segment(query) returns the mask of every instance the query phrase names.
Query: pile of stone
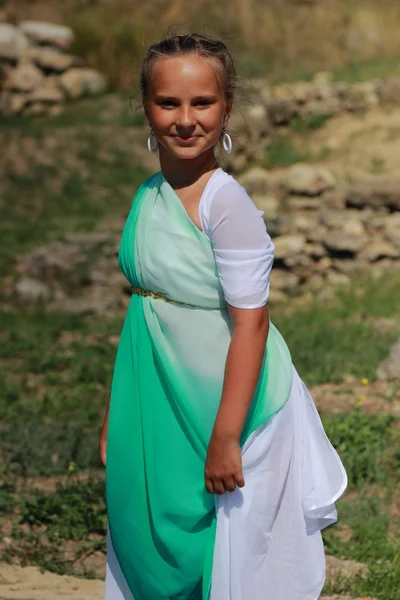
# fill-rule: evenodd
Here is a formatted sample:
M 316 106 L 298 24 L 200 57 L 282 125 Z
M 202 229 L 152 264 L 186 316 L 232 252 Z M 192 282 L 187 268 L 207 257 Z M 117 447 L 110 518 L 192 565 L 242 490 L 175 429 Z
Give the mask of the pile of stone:
M 267 148 L 276 130 L 290 125 L 296 120 L 307 128 L 318 127 L 327 119 L 346 112 L 361 113 L 378 106 L 382 107 L 400 105 L 400 76 L 394 76 L 390 78 L 352 84 L 331 82 L 329 73 L 318 73 L 312 82 L 298 82 L 282 85 L 270 86 L 265 79 L 253 80 L 246 85 L 246 93 L 251 103 L 246 109 L 244 119 L 241 113 L 234 114 L 230 120 L 229 128 L 234 138 L 233 152 L 225 161 L 228 169 L 234 172 L 240 172 L 250 165 L 262 162 Z
M 289 296 L 307 291 L 324 294 L 329 285 L 349 282 L 352 275 L 367 271 L 380 272 L 387 268 L 400 268 L 400 178 L 369 176 L 349 184 L 336 182 L 331 173 L 326 169 L 303 164 L 298 164 L 286 170 L 284 174 L 273 180 L 269 173 L 259 168 L 251 169 L 239 179 L 252 196 L 257 205 L 264 211 L 268 229 L 275 243 L 275 260 L 271 286 L 273 299 L 283 299 Z
M 0 23 L 0 115 L 6 116 L 24 114 L 24 115 L 53 114 L 58 113 L 65 102 L 77 99 L 87 95 L 98 95 L 106 90 L 106 79 L 98 72 L 86 66 L 84 60 L 68 53 L 74 36 L 70 28 L 49 23 L 32 21 L 23 21 L 17 26 L 6 23 Z
M 394 76 L 387 79 L 379 79 L 351 84 L 342 82 L 330 82 L 331 75 L 327 73 L 319 73 L 312 82 L 299 82 L 266 88 L 264 83 L 258 83 L 260 100 L 267 106 L 268 116 L 271 124 L 276 126 L 287 125 L 295 118 L 305 119 L 311 115 L 319 115 L 325 117 L 330 117 L 345 112 L 359 112 L 378 106 L 384 106 L 400 104 L 400 76 Z M 257 89 L 257 82 L 254 87 Z

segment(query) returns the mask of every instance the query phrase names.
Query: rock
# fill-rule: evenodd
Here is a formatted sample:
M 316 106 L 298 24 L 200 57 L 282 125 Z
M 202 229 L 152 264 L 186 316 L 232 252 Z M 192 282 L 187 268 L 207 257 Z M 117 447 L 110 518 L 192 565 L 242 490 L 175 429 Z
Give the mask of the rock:
M 83 66 L 84 62 L 83 59 L 63 53 L 51 48 L 37 48 L 33 48 L 25 55 L 40 68 L 47 73 L 52 72 L 57 73 L 61 73 L 73 67 Z
M 382 258 L 398 258 L 400 255 L 400 248 L 397 248 L 388 242 L 383 240 L 372 240 L 360 254 L 359 256 L 361 260 L 362 259 L 372 262 Z
M 271 288 L 269 292 L 268 301 L 270 303 L 279 303 L 284 302 L 288 300 L 289 296 L 282 291 L 278 290 L 274 288 Z
M 274 239 L 275 249 L 275 258 L 278 260 L 284 260 L 294 256 L 296 256 L 304 250 L 306 242 L 305 236 L 295 235 L 284 235 Z
M 292 90 L 292 95 L 295 101 L 299 104 L 305 104 L 310 98 L 312 94 L 312 85 L 307 82 L 298 82 L 293 85 Z
M 362 250 L 367 243 L 367 239 L 363 236 L 348 234 L 337 231 L 329 231 L 326 235 L 323 243 L 330 251 L 349 254 L 356 254 Z
M 104 76 L 96 70 L 88 68 L 83 68 L 85 69 L 81 69 L 83 76 L 85 89 L 85 93 L 90 96 L 94 96 L 103 93 L 106 89 L 106 80 Z
M 338 579 L 342 578 L 359 577 L 365 577 L 368 572 L 368 567 L 363 563 L 351 560 L 341 560 L 333 556 L 327 555 L 326 558 L 326 576 L 328 581 L 333 582 Z
M 377 378 L 383 380 L 400 380 L 400 340 L 398 343 L 394 344 L 390 350 L 389 355 L 382 361 L 378 367 L 377 372 Z
M 388 333 L 394 331 L 400 330 L 400 321 L 395 318 L 386 317 L 382 317 L 376 319 L 373 323 L 373 331 L 380 333 Z
M 48 245 L 40 247 L 19 259 L 19 270 L 28 273 L 32 277 L 47 281 L 51 281 L 61 277 L 63 281 L 76 274 L 81 270 L 78 266 L 83 261 L 84 263 L 86 258 L 77 248 L 61 242 L 56 242 Z
M 340 273 L 333 271 L 329 273 L 328 272 L 326 279 L 327 282 L 331 285 L 337 286 L 342 285 L 346 285 L 350 283 L 350 278 L 346 275 L 344 273 Z
M 315 211 L 319 209 L 321 204 L 319 197 L 301 196 L 290 196 L 288 199 L 288 203 L 290 210 L 294 212 L 307 210 L 308 211 Z
M 33 103 L 52 104 L 56 104 L 62 102 L 64 98 L 62 91 L 55 87 L 38 87 L 30 96 L 30 101 Z
M 347 191 L 346 198 L 346 206 L 359 208 L 370 207 L 375 209 L 385 207 L 391 210 L 400 210 L 400 178 L 390 177 L 369 177 L 356 183 Z
M 313 243 L 307 243 L 305 248 L 305 252 L 314 259 L 318 260 L 327 255 L 327 251 L 325 247 L 321 244 L 316 243 L 312 244 Z
M 275 218 L 279 215 L 280 203 L 276 197 L 267 195 L 268 196 L 260 195 L 253 195 L 252 199 L 258 208 L 264 212 L 264 219 L 267 221 Z
M 60 76 L 60 85 L 70 99 L 75 99 L 79 98 L 84 95 L 85 89 L 84 82 L 81 73 L 81 69 L 72 69 Z
M 42 72 L 35 66 L 30 64 L 22 64 L 12 71 L 4 84 L 4 89 L 16 92 L 31 92 L 41 85 L 44 79 Z
M 106 88 L 106 83 L 104 77 L 96 71 L 92 69 L 82 69 L 74 68 L 69 70 L 60 76 L 60 85 L 70 99 L 76 99 L 85 95 L 95 95 L 103 92 Z
M 378 96 L 382 104 L 400 104 L 400 77 L 392 77 L 386 80 L 382 81 L 378 89 Z
M 299 277 L 291 272 L 280 269 L 273 268 L 271 275 L 271 289 L 275 289 L 279 291 L 288 293 L 293 292 L 296 288 L 299 282 Z
M 237 178 L 239 183 L 245 188 L 247 192 L 250 196 L 267 194 L 270 190 L 270 178 L 267 170 L 260 167 L 253 167 L 241 175 Z
M 42 45 L 52 45 L 62 49 L 68 49 L 74 38 L 73 31 L 68 27 L 57 25 L 50 23 L 38 21 L 30 21 L 26 20 L 19 24 L 19 28 L 22 33 L 34 43 Z
M 391 214 L 387 219 L 385 223 L 385 238 L 395 246 L 400 249 L 400 214 Z
M 284 184 L 290 194 L 294 194 L 310 196 L 318 195 L 325 191 L 334 187 L 335 185 L 335 180 L 332 174 L 327 169 L 320 167 L 315 167 L 304 164 L 297 164 L 290 168 L 284 181 Z
M 288 125 L 292 119 L 296 114 L 296 110 L 293 103 L 288 100 L 284 99 L 273 99 L 268 102 L 267 107 L 267 111 L 269 120 L 273 125 L 277 126 Z
M 15 93 L 17 94 L 11 94 L 9 99 L 8 110 L 9 114 L 15 115 L 16 114 L 20 114 L 24 107 L 28 104 L 29 100 L 29 96 L 25 94 L 21 94 Z
M 355 215 L 359 215 L 359 211 L 354 211 L 346 210 L 344 211 L 324 211 L 319 217 L 319 222 L 328 227 L 328 229 L 341 231 L 355 235 L 363 235 L 365 231 L 363 224 Z
M 292 229 L 293 233 L 302 233 L 307 235 L 309 231 L 314 229 L 318 225 L 314 215 L 296 213 L 292 215 L 291 221 Z
M 0 59 L 1 59 L 13 62 L 17 62 L 24 53 L 25 53 L 29 46 L 29 42 L 25 35 L 15 27 L 13 25 L 6 23 L 0 23 Z
M 320 275 L 318 274 L 314 274 L 308 279 L 307 284 L 307 289 L 308 289 L 315 292 L 321 290 L 326 284 L 324 278 Z
M 95 248 L 98 248 L 110 241 L 110 236 L 108 233 L 98 232 L 87 232 L 83 233 L 71 233 L 64 235 L 64 241 L 73 246 L 78 246 L 82 251 L 86 252 L 91 250 Z
M 23 112 L 24 115 L 32 117 L 41 116 L 47 114 L 48 110 L 48 105 L 45 104 L 40 102 L 29 103 L 24 109 Z
M 17 281 L 14 285 L 14 291 L 16 295 L 21 301 L 26 302 L 33 302 L 43 300 L 45 301 L 49 299 L 51 295 L 51 291 L 49 287 L 43 283 L 37 280 L 27 277 L 23 277 Z
M 324 240 L 327 232 L 326 228 L 320 226 L 316 226 L 306 232 L 306 238 L 308 242 L 317 243 L 323 243 Z

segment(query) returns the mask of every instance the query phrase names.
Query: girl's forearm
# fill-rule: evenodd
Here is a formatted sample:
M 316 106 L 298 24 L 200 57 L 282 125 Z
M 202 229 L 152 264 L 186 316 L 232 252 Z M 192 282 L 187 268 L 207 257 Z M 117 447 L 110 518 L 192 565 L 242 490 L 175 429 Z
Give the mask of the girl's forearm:
M 239 440 L 246 420 L 249 408 L 257 386 L 263 361 L 269 329 L 269 321 L 267 317 L 256 324 L 243 324 L 235 327 L 231 340 L 226 362 L 224 382 L 220 405 L 212 434 L 214 438 L 232 438 Z

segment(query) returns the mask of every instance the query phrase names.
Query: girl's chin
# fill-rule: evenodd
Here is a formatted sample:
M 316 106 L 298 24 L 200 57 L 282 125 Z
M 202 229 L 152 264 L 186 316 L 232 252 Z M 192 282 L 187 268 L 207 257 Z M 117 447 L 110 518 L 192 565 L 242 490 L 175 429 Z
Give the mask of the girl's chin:
M 179 148 L 176 147 L 172 148 L 168 148 L 168 153 L 177 159 L 181 159 L 186 160 L 196 158 L 208 149 L 203 148 L 199 148 L 192 146 L 193 147 Z

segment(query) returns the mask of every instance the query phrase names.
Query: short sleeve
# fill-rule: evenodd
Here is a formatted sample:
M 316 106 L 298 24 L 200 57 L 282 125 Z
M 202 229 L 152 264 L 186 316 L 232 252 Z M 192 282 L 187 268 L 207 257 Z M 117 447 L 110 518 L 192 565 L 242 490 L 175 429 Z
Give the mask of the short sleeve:
M 226 300 L 231 305 L 238 308 L 257 308 L 265 305 L 268 299 L 270 274 L 274 259 L 274 245 L 267 231 L 263 217 L 264 213 L 257 208 L 243 187 L 234 180 L 232 180 L 218 188 L 209 200 L 207 208 L 206 232 L 212 244 L 219 277 Z

